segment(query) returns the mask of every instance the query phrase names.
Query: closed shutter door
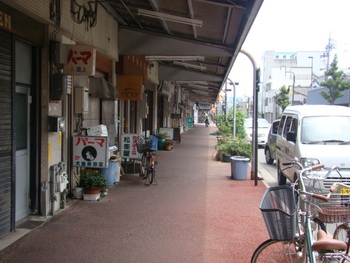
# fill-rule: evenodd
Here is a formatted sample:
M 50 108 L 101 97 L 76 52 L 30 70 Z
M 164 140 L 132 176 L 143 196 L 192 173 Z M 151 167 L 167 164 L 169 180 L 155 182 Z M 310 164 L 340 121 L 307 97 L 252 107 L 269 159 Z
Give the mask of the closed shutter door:
M 5 32 L 0 30 L 0 109 L 0 186 L 0 238 L 4 236 L 11 231 L 11 224 L 12 184 L 12 139 L 13 130 L 12 129 L 12 54 L 11 49 L 12 51 L 11 35 Z

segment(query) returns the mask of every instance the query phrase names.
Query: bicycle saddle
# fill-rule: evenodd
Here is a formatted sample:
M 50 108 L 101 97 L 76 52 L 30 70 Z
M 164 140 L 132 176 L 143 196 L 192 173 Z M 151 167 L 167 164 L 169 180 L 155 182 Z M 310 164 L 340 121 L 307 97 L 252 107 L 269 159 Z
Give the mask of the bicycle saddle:
M 338 240 L 334 239 L 330 236 L 324 231 L 323 230 L 319 230 L 317 233 L 317 241 L 313 243 L 312 248 L 313 251 L 328 250 L 346 250 L 347 246 L 345 242 L 343 241 Z

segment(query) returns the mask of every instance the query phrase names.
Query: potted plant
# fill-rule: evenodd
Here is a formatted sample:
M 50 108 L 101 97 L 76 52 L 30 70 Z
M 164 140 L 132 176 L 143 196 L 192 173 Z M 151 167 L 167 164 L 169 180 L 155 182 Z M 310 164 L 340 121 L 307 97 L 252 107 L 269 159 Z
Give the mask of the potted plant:
M 102 192 L 106 191 L 107 187 L 108 189 L 108 184 L 106 178 L 105 178 L 101 175 L 99 170 L 95 169 L 85 169 L 84 171 L 83 169 L 80 178 L 80 184 L 84 189 L 84 193 L 87 194 L 99 194 Z
M 233 156 L 241 156 L 246 157 L 251 159 L 252 151 L 252 147 L 250 142 L 243 139 L 235 138 L 225 136 L 219 139 L 217 146 L 217 150 L 223 155 L 222 160 L 228 162 L 230 161 L 230 157 Z
M 232 156 L 231 153 L 231 148 L 228 136 L 223 136 L 219 138 L 218 139 L 218 140 L 216 148 L 218 152 L 218 160 L 226 162 L 228 162 L 230 157 Z
M 169 151 L 172 150 L 173 146 L 173 141 L 171 140 L 166 140 L 164 145 L 165 149 Z
M 80 183 L 80 179 L 74 171 L 74 173 L 75 181 L 76 185 L 73 191 L 73 196 L 77 199 L 82 199 L 83 197 L 83 192 L 84 188 L 82 187 Z
M 158 146 L 159 150 L 164 150 L 164 144 L 165 146 L 166 137 L 169 135 L 166 133 L 160 133 L 157 135 L 159 139 L 158 140 Z

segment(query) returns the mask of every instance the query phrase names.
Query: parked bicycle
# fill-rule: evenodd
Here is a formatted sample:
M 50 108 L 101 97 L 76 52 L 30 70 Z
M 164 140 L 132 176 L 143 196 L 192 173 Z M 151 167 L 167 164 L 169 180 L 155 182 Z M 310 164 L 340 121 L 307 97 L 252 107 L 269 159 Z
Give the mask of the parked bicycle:
M 339 197 L 332 202 L 338 203 L 336 208 L 324 207 L 327 212 L 325 220 L 329 221 L 331 223 L 336 223 L 337 225 L 334 232 L 333 237 L 335 239 L 344 241 L 347 245 L 346 254 L 350 255 L 349 254 L 350 242 L 350 212 L 349 208 L 350 204 L 350 186 L 343 183 L 334 183 L 332 187 L 331 186 L 331 191 L 337 194 Z
M 138 152 L 142 154 L 141 161 L 140 170 L 140 174 L 139 174 L 144 180 L 145 178 L 145 185 L 148 185 L 153 184 L 157 185 L 155 169 L 155 165 L 157 164 L 156 158 L 157 156 L 154 149 L 152 147 L 152 138 L 146 138 L 143 136 L 138 136 L 136 140 L 137 150 Z
M 286 185 L 274 187 L 267 189 L 265 193 L 260 206 L 270 237 L 256 249 L 251 259 L 251 263 L 260 262 L 276 262 L 280 263 L 285 262 L 350 262 L 350 257 L 346 254 L 347 244 L 343 241 L 334 239 L 326 233 L 322 213 L 326 216 L 328 215 L 327 207 L 335 209 L 339 204 L 335 203 L 333 199 L 339 199 L 339 194 L 332 192 L 325 194 L 315 194 L 311 190 L 313 183 L 307 185 L 309 190 L 306 190 L 305 181 L 312 182 L 314 178 L 320 180 L 315 171 L 324 167 L 322 165 L 318 165 L 308 168 L 304 168 L 298 161 L 294 160 L 292 162 L 282 164 L 290 168 L 297 165 L 301 170 L 295 183 L 290 186 Z

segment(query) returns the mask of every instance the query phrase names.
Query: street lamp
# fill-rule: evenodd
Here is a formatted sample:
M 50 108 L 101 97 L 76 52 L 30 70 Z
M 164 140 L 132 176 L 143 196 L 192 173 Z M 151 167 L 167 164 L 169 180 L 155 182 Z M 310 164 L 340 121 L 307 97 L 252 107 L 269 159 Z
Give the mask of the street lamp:
M 293 78 L 292 91 L 292 107 L 294 104 L 294 94 L 295 80 L 295 73 L 292 71 L 288 71 L 285 73 L 292 73 L 293 74 Z
M 233 85 L 233 105 L 234 109 L 233 124 L 233 138 L 237 137 L 236 136 L 236 85 L 239 85 L 239 83 L 237 82 L 234 83 L 230 80 Z
M 225 116 L 225 120 L 226 122 L 227 108 L 227 92 L 232 90 L 230 89 L 228 89 L 227 86 L 227 82 L 226 80 L 225 87 L 225 91 L 224 89 L 225 95 L 225 112 L 224 110 Z M 231 85 L 233 85 L 231 80 L 230 86 Z

